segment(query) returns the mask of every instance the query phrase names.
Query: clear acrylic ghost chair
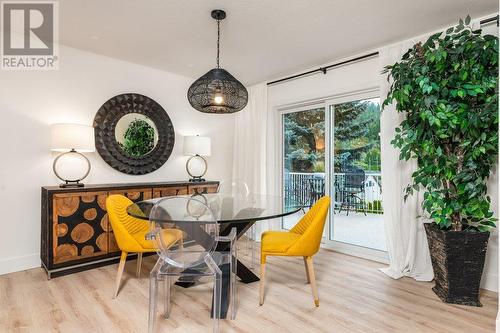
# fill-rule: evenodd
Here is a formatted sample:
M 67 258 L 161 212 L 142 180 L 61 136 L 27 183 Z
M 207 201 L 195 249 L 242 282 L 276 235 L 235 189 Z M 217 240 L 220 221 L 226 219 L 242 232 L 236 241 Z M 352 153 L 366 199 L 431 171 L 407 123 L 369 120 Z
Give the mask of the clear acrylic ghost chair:
M 236 201 L 249 197 L 250 195 L 248 184 L 241 180 L 236 179 L 232 180 L 224 180 L 220 182 L 217 192 L 220 193 L 229 198 L 235 198 Z M 250 250 L 251 258 L 251 267 L 254 268 L 255 264 L 255 249 L 256 233 L 255 224 L 250 227 L 250 229 L 245 233 L 246 237 L 246 247 L 247 255 Z
M 229 290 L 231 319 L 235 318 L 236 270 L 237 256 L 235 243 L 236 239 L 236 229 L 231 230 L 228 236 L 219 236 L 219 225 L 213 213 L 207 205 L 197 199 L 185 197 L 173 197 L 169 198 L 163 198 L 156 202 L 149 215 L 151 230 L 148 236 L 156 241 L 158 249 L 159 259 L 150 274 L 150 291 L 148 332 L 154 332 L 157 312 L 158 281 L 164 281 L 165 295 L 164 315 L 167 319 L 170 314 L 171 282 L 176 277 L 184 281 L 196 281 L 203 277 L 212 277 L 214 282 L 212 307 L 213 331 L 218 333 L 221 310 L 221 297 L 223 272 L 221 268 L 229 274 Z M 177 245 L 169 247 L 169 235 L 172 234 L 172 229 L 180 230 L 183 234 L 182 241 Z M 220 242 L 228 242 L 228 251 L 218 252 L 217 247 Z

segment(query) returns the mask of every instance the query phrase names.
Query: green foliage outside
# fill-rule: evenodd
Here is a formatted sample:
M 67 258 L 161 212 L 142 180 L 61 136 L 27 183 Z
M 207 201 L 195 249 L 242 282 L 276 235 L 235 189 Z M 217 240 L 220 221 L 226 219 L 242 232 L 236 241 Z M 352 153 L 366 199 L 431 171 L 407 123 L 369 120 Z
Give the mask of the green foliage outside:
M 480 231 L 486 231 L 495 226 L 496 219 L 490 207 L 491 201 L 487 194 L 486 182 L 497 160 L 498 148 L 498 38 L 491 35 L 481 36 L 481 30 L 472 30 L 469 17 L 464 21 L 460 20 L 458 25 L 442 33 L 433 34 L 425 43 L 416 44 L 404 54 L 401 61 L 385 68 L 385 72 L 394 80 L 383 106 L 395 101 L 397 111 L 405 114 L 406 118 L 396 130 L 396 135 L 392 144 L 401 150 L 399 159 L 403 160 L 416 159 L 419 167 L 413 174 L 413 183 L 407 186 L 405 198 L 421 187 L 424 191 L 423 208 L 441 229 Z
M 126 131 L 125 131 L 123 143 L 120 144 L 121 149 L 128 155 L 132 157 L 140 157 L 145 155 L 152 151 L 154 147 L 154 141 L 155 131 L 153 127 L 144 120 L 136 119 L 130 123 Z
M 378 135 L 380 131 L 380 110 L 378 101 L 369 100 L 349 102 L 336 105 L 334 112 L 335 124 L 334 128 L 335 142 L 334 156 L 335 172 L 341 172 L 341 166 L 356 165 L 366 171 L 380 171 L 380 140 Z M 284 116 L 284 131 L 285 143 L 284 147 L 285 167 L 289 172 L 320 173 L 325 172 L 325 112 L 323 108 L 319 108 L 306 111 L 290 113 Z
M 342 172 L 346 167 L 355 166 L 367 171 L 375 172 L 380 171 L 380 141 L 379 137 L 380 127 L 380 109 L 378 101 L 372 100 L 363 100 L 339 104 L 334 106 L 334 119 L 335 123 L 334 130 L 335 139 L 334 156 L 335 172 Z
M 291 172 L 324 172 L 325 144 L 325 113 L 323 107 L 302 112 L 289 113 L 284 116 L 285 162 L 285 169 Z
M 369 211 L 371 213 L 379 214 L 383 214 L 383 211 L 382 204 L 381 200 L 375 200 L 372 202 L 367 202 L 367 211 Z
M 375 200 L 373 201 L 369 201 L 365 202 L 366 206 L 363 208 L 359 207 L 355 207 L 354 211 L 359 213 L 363 213 L 366 212 L 372 214 L 383 214 L 384 212 L 383 213 L 382 201 L 380 200 Z

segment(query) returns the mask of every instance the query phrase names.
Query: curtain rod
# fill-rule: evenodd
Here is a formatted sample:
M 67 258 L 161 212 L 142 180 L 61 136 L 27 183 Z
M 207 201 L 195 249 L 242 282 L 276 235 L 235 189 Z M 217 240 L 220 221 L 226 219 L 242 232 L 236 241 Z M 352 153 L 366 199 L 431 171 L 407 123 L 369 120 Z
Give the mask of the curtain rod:
M 499 15 L 496 15 L 496 16 L 485 19 L 480 21 L 480 25 L 483 25 L 491 22 L 496 21 L 498 27 L 499 23 Z
M 379 52 L 375 52 L 368 54 L 347 60 L 337 63 L 333 64 L 323 67 L 298 74 L 273 81 L 267 83 L 268 86 L 271 85 L 296 78 L 304 76 L 318 72 L 323 72 L 321 73 L 326 74 L 329 69 L 346 64 L 364 59 L 373 57 L 379 54 L 377 53 Z
M 305 72 L 287 77 L 273 81 L 267 83 L 268 86 L 286 81 L 305 76 L 319 72 L 326 74 L 329 69 L 339 66 L 358 61 L 364 59 L 373 57 L 379 54 L 377 51 L 372 53 L 368 54 L 354 58 L 330 65 Z M 480 26 L 491 22 L 496 21 L 498 27 L 499 21 L 499 15 L 494 16 L 480 21 Z

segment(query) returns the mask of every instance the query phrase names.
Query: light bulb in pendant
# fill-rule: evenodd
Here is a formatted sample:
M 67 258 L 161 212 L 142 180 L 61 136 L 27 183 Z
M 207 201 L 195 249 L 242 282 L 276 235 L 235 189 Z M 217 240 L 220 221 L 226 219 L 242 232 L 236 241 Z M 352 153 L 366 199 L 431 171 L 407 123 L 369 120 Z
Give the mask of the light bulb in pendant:
M 214 103 L 219 105 L 223 103 L 224 100 L 221 94 L 219 93 L 217 93 L 214 97 Z

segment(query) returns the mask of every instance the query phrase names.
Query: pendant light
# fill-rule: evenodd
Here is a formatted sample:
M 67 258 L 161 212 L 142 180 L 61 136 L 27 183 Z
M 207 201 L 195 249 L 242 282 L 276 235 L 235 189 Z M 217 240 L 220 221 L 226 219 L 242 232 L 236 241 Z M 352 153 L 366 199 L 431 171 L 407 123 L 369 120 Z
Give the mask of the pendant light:
M 187 97 L 192 107 L 201 112 L 205 113 L 228 114 L 237 112 L 241 110 L 246 106 L 248 99 L 248 93 L 245 87 L 227 71 L 220 67 L 220 21 L 226 17 L 226 13 L 222 10 L 212 10 L 211 17 L 217 21 L 217 49 L 216 68 L 212 69 L 195 81 L 188 90 Z

